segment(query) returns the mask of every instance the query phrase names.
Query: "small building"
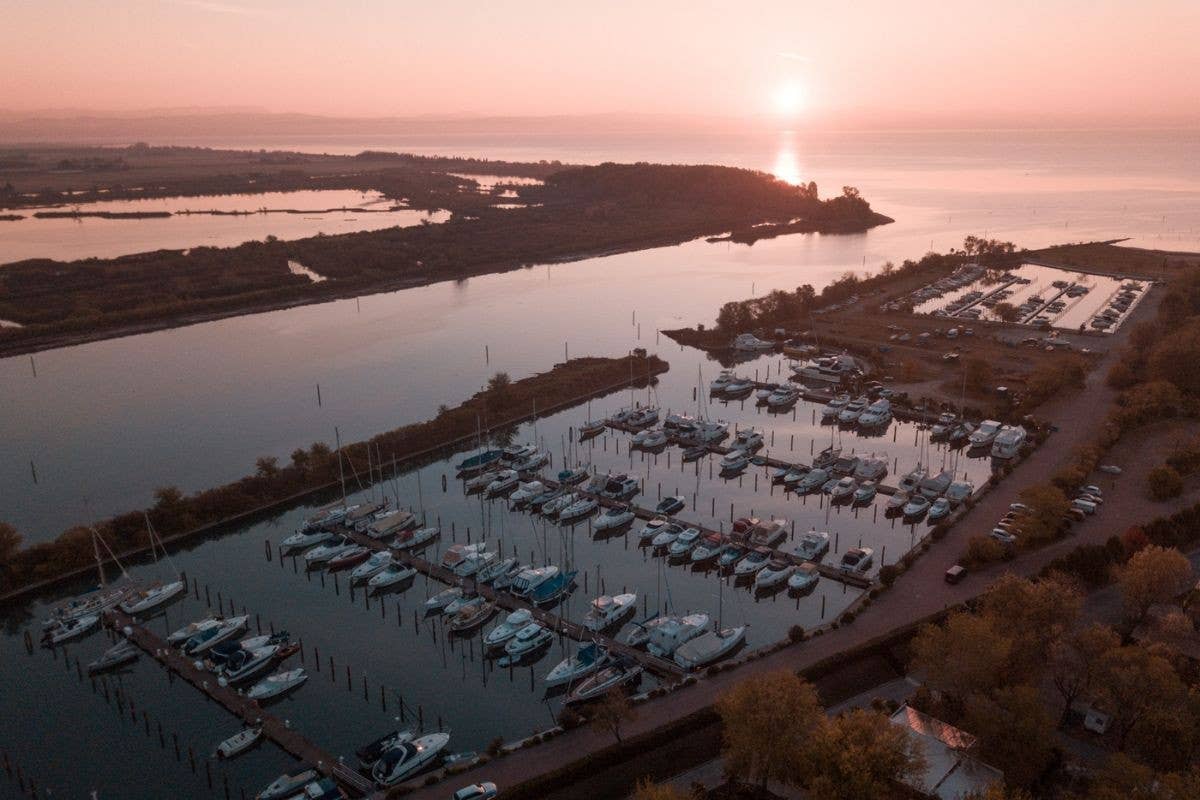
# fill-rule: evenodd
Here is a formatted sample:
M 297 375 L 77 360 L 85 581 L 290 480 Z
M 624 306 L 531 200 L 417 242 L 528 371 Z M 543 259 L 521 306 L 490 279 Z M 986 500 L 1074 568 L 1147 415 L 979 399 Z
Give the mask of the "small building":
M 917 741 L 925 761 L 925 770 L 907 781 L 910 788 L 925 796 L 942 800 L 959 800 L 985 792 L 990 785 L 1003 782 L 1003 772 L 978 760 L 971 753 L 977 742 L 976 737 L 906 705 L 900 707 L 890 718 L 892 724 L 905 728 Z

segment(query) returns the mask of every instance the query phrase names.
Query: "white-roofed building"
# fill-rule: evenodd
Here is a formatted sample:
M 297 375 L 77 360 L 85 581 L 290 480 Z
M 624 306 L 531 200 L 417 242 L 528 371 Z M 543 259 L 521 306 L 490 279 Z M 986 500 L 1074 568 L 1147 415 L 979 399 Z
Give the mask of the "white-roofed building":
M 984 792 L 991 784 L 1003 782 L 1003 773 L 973 757 L 969 752 L 976 744 L 976 737 L 906 705 L 901 707 L 889 718 L 893 724 L 904 727 L 919 742 L 926 764 L 924 771 L 906 782 L 915 790 L 929 797 L 936 797 L 942 800 L 961 800 L 967 796 Z

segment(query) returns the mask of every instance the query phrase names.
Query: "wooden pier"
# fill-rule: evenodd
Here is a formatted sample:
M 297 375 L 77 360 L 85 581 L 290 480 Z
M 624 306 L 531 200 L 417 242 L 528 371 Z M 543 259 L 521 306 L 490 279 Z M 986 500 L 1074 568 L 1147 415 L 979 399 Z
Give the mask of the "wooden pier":
M 119 631 L 128 639 L 169 670 L 182 678 L 237 717 L 248 727 L 262 727 L 263 734 L 287 752 L 324 775 L 334 778 L 344 788 L 356 795 L 363 796 L 371 794 L 375 788 L 369 780 L 315 745 L 299 732 L 252 700 L 232 688 L 218 684 L 218 676 L 196 667 L 193 660 L 119 610 L 114 608 L 105 613 L 106 623 Z

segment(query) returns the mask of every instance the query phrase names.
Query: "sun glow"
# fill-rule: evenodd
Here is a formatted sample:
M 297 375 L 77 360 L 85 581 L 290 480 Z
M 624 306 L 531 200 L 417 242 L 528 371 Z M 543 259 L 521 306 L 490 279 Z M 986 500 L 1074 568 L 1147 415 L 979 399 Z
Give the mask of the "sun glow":
M 775 111 L 778 115 L 789 118 L 796 117 L 805 110 L 807 97 L 803 88 L 799 83 L 789 82 L 777 86 L 772 95 L 772 103 Z

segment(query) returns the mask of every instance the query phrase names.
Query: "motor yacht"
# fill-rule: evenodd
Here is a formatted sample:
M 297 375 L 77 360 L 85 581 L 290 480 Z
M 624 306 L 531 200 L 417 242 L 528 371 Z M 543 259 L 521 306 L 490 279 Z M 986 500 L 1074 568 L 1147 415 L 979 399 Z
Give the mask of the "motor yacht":
M 1003 426 L 1000 422 L 993 420 L 983 420 L 979 425 L 977 429 L 969 435 L 968 442 L 971 448 L 982 448 L 990 446 Z
M 812 563 L 806 563 L 798 566 L 789 578 L 787 582 L 789 590 L 799 593 L 805 592 L 812 589 L 818 581 L 820 576 L 819 570 L 816 564 Z
M 929 508 L 928 515 L 928 521 L 935 522 L 944 518 L 951 512 L 951 502 L 944 497 L 939 497 L 933 501 Z
M 797 387 L 785 386 L 778 389 L 768 396 L 766 403 L 768 407 L 777 409 L 789 407 L 795 404 L 801 398 L 801 392 Z
M 749 520 L 747 541 L 752 546 L 759 547 L 774 548 L 787 537 L 788 529 L 788 524 L 786 520 L 780 519 L 773 519 L 767 521 Z
M 362 563 L 369 559 L 373 551 L 365 546 L 356 545 L 330 559 L 327 566 L 330 572 L 336 572 L 353 567 Z
M 914 521 L 919 519 L 927 513 L 931 504 L 928 498 L 920 494 L 913 494 L 903 507 L 902 511 L 903 515 L 907 520 Z
M 852 376 L 858 371 L 857 366 L 851 357 L 843 355 L 839 356 L 817 358 L 805 364 L 791 364 L 791 371 L 800 379 L 812 382 L 837 384 Z
M 409 730 L 395 730 L 384 734 L 356 751 L 356 757 L 361 768 L 369 772 L 373 767 L 386 752 L 401 744 L 412 741 L 415 737 L 413 732 Z
M 858 485 L 853 477 L 842 477 L 836 483 L 830 493 L 831 497 L 834 501 L 847 501 L 851 500 L 857 491 Z
M 283 646 L 279 644 L 269 644 L 252 650 L 240 649 L 227 660 L 221 671 L 221 675 L 229 685 L 247 681 L 257 677 L 270 669 Z
M 415 577 L 417 569 L 400 564 L 394 563 L 387 566 L 381 571 L 369 579 L 367 583 L 368 589 L 373 592 L 380 592 Z
M 681 645 L 702 634 L 709 628 L 711 620 L 706 613 L 695 613 L 679 617 L 669 617 L 662 623 L 652 628 L 647 646 L 650 653 L 661 658 L 670 658 Z
M 628 500 L 640 491 L 640 483 L 636 477 L 624 474 L 606 477 L 603 486 L 598 492 L 603 498 L 614 500 Z
M 673 544 L 676 540 L 684 531 L 684 527 L 676 523 L 668 523 L 660 528 L 651 541 L 651 546 L 655 548 L 666 548 Z
M 601 595 L 593 600 L 588 611 L 583 620 L 584 628 L 597 632 L 606 629 L 636 609 L 637 595 L 633 593 L 626 593 L 613 596 L 607 595 Z
M 583 679 L 565 698 L 565 704 L 576 704 L 603 697 L 614 689 L 631 684 L 639 680 L 644 669 L 632 659 L 627 657 L 618 657 L 600 670 Z
M 848 550 L 843 555 L 838 567 L 842 572 L 861 575 L 866 573 L 870 569 L 873 559 L 873 549 L 856 547 Z
M 303 555 L 307 568 L 316 568 L 329 563 L 332 559 L 357 546 L 355 542 L 347 536 L 342 535 L 310 550 Z
M 401 743 L 383 753 L 372 769 L 372 777 L 380 787 L 392 786 L 430 766 L 449 743 L 450 734 L 440 732 L 426 735 L 410 741 Z
M 641 527 L 638 533 L 638 538 L 641 543 L 651 539 L 667 525 L 670 521 L 664 516 L 655 516 Z
M 772 556 L 771 550 L 764 547 L 757 547 L 749 551 L 746 556 L 739 561 L 734 568 L 733 573 L 737 578 L 749 578 L 765 567 Z
M 820 413 L 823 419 L 836 418 L 845 407 L 851 402 L 851 398 L 849 394 L 843 393 L 834 396 L 831 400 L 822 407 Z
M 548 687 L 552 687 L 568 683 L 572 683 L 593 673 L 605 665 L 609 660 L 609 652 L 595 642 L 582 645 L 575 655 L 564 659 L 551 669 L 544 679 Z
M 529 622 L 504 644 L 505 656 L 498 661 L 498 666 L 504 667 L 513 665 L 529 654 L 550 643 L 553 638 L 553 633 L 539 622 Z
M 207 618 L 189 623 L 168 635 L 167 643 L 172 646 L 177 646 L 203 631 L 218 627 L 223 624 L 225 618 L 215 615 Z
M 516 490 L 509 495 L 508 500 L 510 509 L 515 509 L 522 508 L 533 500 L 533 498 L 543 493 L 547 487 L 540 481 L 520 482 Z
M 350 574 L 351 584 L 366 582 L 386 569 L 394 562 L 391 552 L 373 552 L 365 561 L 354 568 Z
M 686 507 L 686 498 L 681 495 L 665 497 L 658 503 L 655 509 L 655 513 L 661 517 L 665 517 L 673 515 L 685 509 Z
M 766 405 L 768 398 L 782 388 L 778 383 L 768 383 L 755 390 L 754 395 L 758 405 Z
M 813 529 L 803 534 L 798 538 L 795 552 L 802 558 L 807 561 L 818 563 L 823 559 L 830 549 L 830 533 Z
M 755 575 L 754 584 L 754 590 L 766 590 L 777 586 L 785 582 L 795 570 L 795 565 L 789 560 L 781 558 L 773 558 Z
M 991 454 L 993 458 L 1002 459 L 1011 459 L 1019 453 L 1027 437 L 1027 432 L 1023 426 L 1004 426 L 996 435 L 992 444 Z
M 858 424 L 863 427 L 871 428 L 884 426 L 891 422 L 893 416 L 890 401 L 885 398 L 880 398 L 874 402 L 865 410 L 861 414 L 858 419 Z
M 722 472 L 729 473 L 739 472 L 745 469 L 749 464 L 749 457 L 745 452 L 739 449 L 732 449 L 721 460 L 719 465 Z
M 484 637 L 484 646 L 491 648 L 497 648 L 502 646 L 519 632 L 533 621 L 533 616 L 531 610 L 522 608 L 512 612 L 499 624 L 487 633 Z
M 681 533 L 668 547 L 668 554 L 674 558 L 681 558 L 689 554 L 698 544 L 701 537 L 701 531 L 697 528 L 693 527 L 689 527 Z
M 726 548 L 725 536 L 718 532 L 713 532 L 704 536 L 700 543 L 691 551 L 691 562 L 698 564 L 720 557 Z
M 142 615 L 159 608 L 183 594 L 188 590 L 184 581 L 177 580 L 168 583 L 155 585 L 132 593 L 127 599 L 120 603 L 120 609 L 125 613 L 132 616 Z
M 595 512 L 599 505 L 598 501 L 594 498 L 585 496 L 578 499 L 560 511 L 558 516 L 559 522 L 564 524 L 573 523 L 591 515 Z
M 869 401 L 865 396 L 860 396 L 852 400 L 843 408 L 839 412 L 837 416 L 838 422 L 845 425 L 849 425 L 856 422 L 866 409 Z
M 690 671 L 702 668 L 724 658 L 744 642 L 748 626 L 743 626 L 710 631 L 695 637 L 679 646 L 672 655 L 673 660 L 681 667 Z
M 627 506 L 620 505 L 609 508 L 594 521 L 593 526 L 595 530 L 600 531 L 619 528 L 632 522 L 635 518 L 635 513 Z
M 751 333 L 741 333 L 733 341 L 732 345 L 735 350 L 747 352 L 759 352 L 767 350 L 772 350 L 776 347 L 774 342 L 761 339 Z
M 727 398 L 734 399 L 746 397 L 750 395 L 754 390 L 755 386 L 754 382 L 746 378 L 736 377 L 723 390 L 722 395 Z
M 189 655 L 200 655 L 221 643 L 232 639 L 245 631 L 249 617 L 244 615 L 225 619 L 219 626 L 201 631 L 185 641 L 182 647 L 183 652 Z
M 732 445 L 733 449 L 739 449 L 746 453 L 749 453 L 759 449 L 764 446 L 764 437 L 761 431 L 751 428 L 747 428 L 738 431 Z
M 798 493 L 805 494 L 817 491 L 830 479 L 830 475 L 825 469 L 819 468 L 814 468 L 802 477 L 796 484 L 796 490 Z
M 279 697 L 298 688 L 309 678 L 303 667 L 274 674 L 258 682 L 247 691 L 246 695 L 249 699 L 261 702 Z
M 403 530 L 397 535 L 389 547 L 397 551 L 410 550 L 422 547 L 440 536 L 440 528 L 435 526 Z
M 710 383 L 710 391 L 715 394 L 723 392 L 728 385 L 734 382 L 735 378 L 734 374 L 728 370 L 724 370 Z
M 854 505 L 862 506 L 867 505 L 873 501 L 877 494 L 877 484 L 873 481 L 865 481 L 854 490 L 852 501 Z
M 488 483 L 485 489 L 486 494 L 493 496 L 503 494 L 511 490 L 515 489 L 519 481 L 519 475 L 517 471 L 513 469 L 505 469 L 496 473 L 492 481 Z
M 556 577 L 559 573 L 559 568 L 553 564 L 541 567 L 525 569 L 512 581 L 511 592 L 518 597 L 526 597 L 544 583 Z

